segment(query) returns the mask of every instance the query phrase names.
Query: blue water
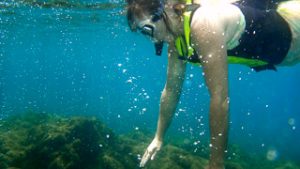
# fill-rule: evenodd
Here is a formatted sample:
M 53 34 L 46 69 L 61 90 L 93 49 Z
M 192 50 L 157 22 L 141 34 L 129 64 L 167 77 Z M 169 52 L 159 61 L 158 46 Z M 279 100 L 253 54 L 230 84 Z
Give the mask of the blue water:
M 130 32 L 127 26 L 126 17 L 124 13 L 123 2 L 117 0 L 105 1 L 96 0 L 84 1 L 75 0 L 64 6 L 55 5 L 45 6 L 37 4 L 26 4 L 16 1 L 10 1 L 0 2 L 0 99 L 1 119 L 10 115 L 31 111 L 75 115 L 92 115 L 100 117 L 105 123 L 119 133 L 124 133 L 136 130 L 147 130 L 154 132 L 156 124 L 160 94 L 165 82 L 167 60 L 165 49 L 162 57 L 155 56 L 153 44 L 146 38 L 141 35 Z M 234 65 L 229 66 L 230 98 L 230 142 L 242 146 L 247 151 L 254 153 L 266 153 L 270 150 L 276 150 L 280 158 L 300 161 L 300 147 L 298 143 L 300 136 L 300 64 L 295 66 L 278 68 L 278 72 L 268 71 L 257 73 L 247 67 Z M 209 134 L 208 125 L 208 112 L 209 96 L 203 80 L 201 68 L 189 65 L 183 92 L 174 120 L 168 134 L 179 134 L 191 140 L 191 145 L 194 141 L 207 139 Z

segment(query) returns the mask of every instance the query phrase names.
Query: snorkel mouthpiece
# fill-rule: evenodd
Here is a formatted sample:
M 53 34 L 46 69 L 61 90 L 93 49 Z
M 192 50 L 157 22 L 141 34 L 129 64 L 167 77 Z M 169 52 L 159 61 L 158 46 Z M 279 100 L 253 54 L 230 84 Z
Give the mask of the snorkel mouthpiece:
M 141 28 L 140 29 L 142 34 L 146 35 L 147 36 L 151 36 L 149 37 L 153 38 L 154 34 L 155 27 L 156 26 L 147 24 L 145 25 Z
M 163 48 L 163 41 L 158 41 L 160 42 L 155 42 L 154 47 L 155 45 L 155 51 L 157 56 L 161 56 Z

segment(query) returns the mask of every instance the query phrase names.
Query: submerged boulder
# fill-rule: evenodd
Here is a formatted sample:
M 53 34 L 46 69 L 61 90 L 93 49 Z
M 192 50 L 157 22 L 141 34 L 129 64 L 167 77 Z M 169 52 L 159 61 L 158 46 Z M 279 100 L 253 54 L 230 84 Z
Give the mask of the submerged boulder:
M 154 160 L 149 161 L 145 167 L 143 168 L 148 169 L 204 169 L 207 164 L 208 164 L 208 160 L 202 157 L 196 155 L 183 149 L 172 145 L 167 143 L 164 146 L 156 156 Z M 121 137 L 124 143 L 128 145 L 131 145 L 133 153 L 133 154 L 137 154 L 138 157 L 141 158 L 144 152 L 148 145 L 151 141 L 151 135 L 148 133 L 145 134 L 145 132 L 136 131 L 134 132 Z
M 138 164 L 146 148 L 151 141 L 152 133 L 142 132 L 138 130 L 125 135 L 116 135 L 99 120 L 91 117 L 64 117 L 51 114 L 39 113 L 27 113 L 18 115 L 0 121 L 0 169 L 135 169 L 139 168 Z M 154 160 L 146 164 L 145 169 L 204 169 L 208 163 L 208 159 L 209 149 L 204 149 L 204 152 L 199 153 L 194 151 L 194 147 L 189 146 L 184 140 L 175 139 L 175 142 L 166 142 L 163 147 Z M 226 164 L 226 169 L 300 169 L 299 165 L 293 162 L 285 161 L 269 161 L 262 157 L 255 155 L 250 155 L 244 152 L 236 145 L 229 145 L 229 154 L 235 154 L 235 156 L 227 157 Z
M 115 134 L 98 120 L 96 118 L 78 117 L 65 118 L 48 114 L 26 113 L 25 115 L 17 116 L 8 119 L 2 123 L 0 130 L 0 168 L 39 169 L 45 168 L 52 169 L 86 169 L 109 168 L 115 169 L 130 168 L 136 168 L 137 164 L 137 159 L 130 154 L 131 150 L 129 146 L 123 145 Z

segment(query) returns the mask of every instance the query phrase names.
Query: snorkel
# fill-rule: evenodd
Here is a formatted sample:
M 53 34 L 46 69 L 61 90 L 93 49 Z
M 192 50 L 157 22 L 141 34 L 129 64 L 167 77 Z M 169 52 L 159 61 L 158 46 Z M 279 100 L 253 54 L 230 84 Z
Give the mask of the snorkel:
M 163 48 L 164 42 L 162 41 L 158 41 L 160 42 L 155 42 L 154 45 L 155 49 L 155 53 L 157 56 L 161 56 Z

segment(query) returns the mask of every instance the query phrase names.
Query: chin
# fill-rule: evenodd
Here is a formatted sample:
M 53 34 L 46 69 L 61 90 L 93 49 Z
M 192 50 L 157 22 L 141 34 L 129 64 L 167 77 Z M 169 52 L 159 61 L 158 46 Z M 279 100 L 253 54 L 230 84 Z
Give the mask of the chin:
M 169 35 L 168 37 L 167 35 L 164 41 L 168 43 L 170 43 L 174 41 L 175 39 L 173 36 Z

